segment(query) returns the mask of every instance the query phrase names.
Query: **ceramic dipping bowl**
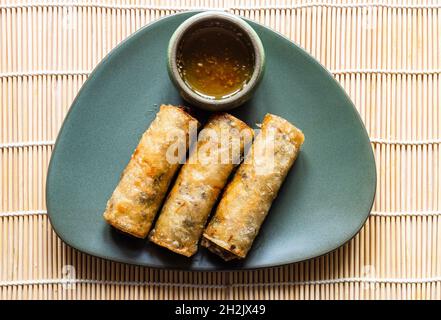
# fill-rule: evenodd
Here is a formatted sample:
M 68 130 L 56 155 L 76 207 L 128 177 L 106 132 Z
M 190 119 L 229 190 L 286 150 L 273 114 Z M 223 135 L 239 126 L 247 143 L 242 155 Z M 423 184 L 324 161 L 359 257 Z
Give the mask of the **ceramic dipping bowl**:
M 225 111 L 239 106 L 250 99 L 262 78 L 265 61 L 265 52 L 261 41 L 257 34 L 247 22 L 236 16 L 228 13 L 215 11 L 207 11 L 193 16 L 183 22 L 176 30 L 169 41 L 168 52 L 168 70 L 170 78 L 184 99 L 191 104 L 200 108 L 211 111 Z M 247 46 L 253 66 L 250 70 L 252 70 L 249 78 L 238 91 L 220 98 L 216 98 L 202 94 L 190 86 L 186 81 L 183 75 L 182 66 L 180 62 L 180 54 L 184 42 L 190 36 L 200 29 L 209 27 L 224 28 L 229 32 L 233 32 L 235 36 Z

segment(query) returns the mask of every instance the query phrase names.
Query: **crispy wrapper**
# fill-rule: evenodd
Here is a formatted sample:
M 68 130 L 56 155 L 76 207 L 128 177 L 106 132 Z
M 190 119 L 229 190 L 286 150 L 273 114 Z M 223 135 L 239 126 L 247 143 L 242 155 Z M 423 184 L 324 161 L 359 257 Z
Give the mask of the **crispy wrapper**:
M 106 221 L 119 230 L 139 238 L 146 238 L 156 214 L 159 209 L 171 181 L 180 165 L 180 161 L 176 159 L 175 154 L 177 150 L 183 151 L 184 157 L 189 145 L 189 132 L 192 127 L 197 128 L 198 122 L 182 108 L 169 105 L 162 105 L 154 120 L 144 133 L 127 166 L 123 172 L 120 180 L 108 202 L 103 216 Z
M 232 180 L 227 186 L 214 215 L 203 234 L 201 244 L 226 260 L 245 258 L 281 186 L 287 174 L 294 162 L 304 141 L 304 136 L 302 132 L 286 120 L 275 115 L 267 114 L 263 121 L 260 132 L 254 141 L 249 153 L 244 162 L 238 169 Z
M 198 243 L 210 213 L 235 166 L 239 163 L 247 143 L 251 143 L 253 132 L 245 123 L 229 114 L 222 113 L 213 116 L 200 133 L 196 146 L 192 151 L 188 160 L 183 166 L 171 191 L 166 200 L 154 228 L 149 237 L 151 241 L 170 250 L 188 257 L 197 252 Z

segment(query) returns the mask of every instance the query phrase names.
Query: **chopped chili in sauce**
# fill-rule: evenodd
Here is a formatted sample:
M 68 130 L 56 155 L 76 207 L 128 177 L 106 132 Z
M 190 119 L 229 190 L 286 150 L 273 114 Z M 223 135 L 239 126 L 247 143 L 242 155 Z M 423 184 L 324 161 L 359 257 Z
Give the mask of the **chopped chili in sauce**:
M 206 27 L 194 31 L 186 37 L 181 46 L 178 56 L 178 65 L 181 76 L 186 83 L 191 89 L 204 96 L 210 97 L 214 99 L 221 99 L 231 95 L 241 90 L 246 83 L 250 80 L 253 71 L 254 55 L 250 46 L 245 42 L 241 33 L 218 26 Z

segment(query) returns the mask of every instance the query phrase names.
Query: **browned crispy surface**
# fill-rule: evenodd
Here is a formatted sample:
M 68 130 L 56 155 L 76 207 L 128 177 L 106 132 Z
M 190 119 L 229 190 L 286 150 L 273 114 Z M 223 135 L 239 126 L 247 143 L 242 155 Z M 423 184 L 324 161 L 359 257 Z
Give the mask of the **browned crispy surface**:
M 179 163 L 170 163 L 166 156 L 167 150 L 174 144 L 181 144 L 186 151 L 188 147 L 188 135 L 190 122 L 197 121 L 181 108 L 169 105 L 162 105 L 153 122 L 143 135 L 128 164 L 123 172 L 120 180 L 107 204 L 104 214 L 104 219 L 115 228 L 139 238 L 145 238 L 151 227 L 152 222 L 162 202 L 171 180 L 179 167 Z M 179 139 L 184 132 L 184 138 Z
M 204 232 L 202 244 L 225 259 L 238 258 L 244 258 L 247 254 L 288 172 L 292 166 L 304 141 L 303 133 L 293 125 L 283 118 L 267 113 L 262 124 L 261 131 L 255 140 L 245 162 L 239 167 L 233 179 L 228 185 L 221 199 L 214 216 Z M 261 152 L 273 143 L 273 152 Z

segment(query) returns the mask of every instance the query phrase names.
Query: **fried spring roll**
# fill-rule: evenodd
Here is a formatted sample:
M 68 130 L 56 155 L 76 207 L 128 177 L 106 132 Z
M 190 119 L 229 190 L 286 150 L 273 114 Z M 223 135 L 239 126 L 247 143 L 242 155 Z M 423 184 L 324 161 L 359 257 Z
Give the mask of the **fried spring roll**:
M 196 147 L 192 151 L 188 160 L 183 166 L 170 193 L 165 202 L 154 228 L 150 234 L 151 241 L 170 250 L 188 257 L 192 256 L 198 250 L 198 243 L 210 213 L 229 177 L 235 166 L 240 163 L 240 159 L 247 144 L 251 143 L 253 132 L 245 123 L 229 114 L 223 113 L 212 117 L 200 133 Z
M 145 238 L 149 231 L 154 218 L 160 206 L 171 181 L 180 165 L 176 155 L 176 151 L 183 153 L 184 158 L 188 149 L 189 139 L 189 132 L 192 128 L 197 129 L 198 122 L 182 108 L 168 105 L 162 105 L 154 120 L 144 133 L 127 166 L 123 172 L 120 180 L 110 199 L 108 200 L 106 209 L 103 215 L 105 220 L 114 227 L 124 232 L 139 238 Z
M 281 186 L 287 174 L 294 162 L 304 141 L 304 134 L 287 120 L 267 113 L 262 124 L 261 131 L 255 140 L 244 162 L 238 169 L 232 180 L 227 186 L 214 215 L 203 234 L 201 244 L 220 256 L 225 260 L 245 258 Z

